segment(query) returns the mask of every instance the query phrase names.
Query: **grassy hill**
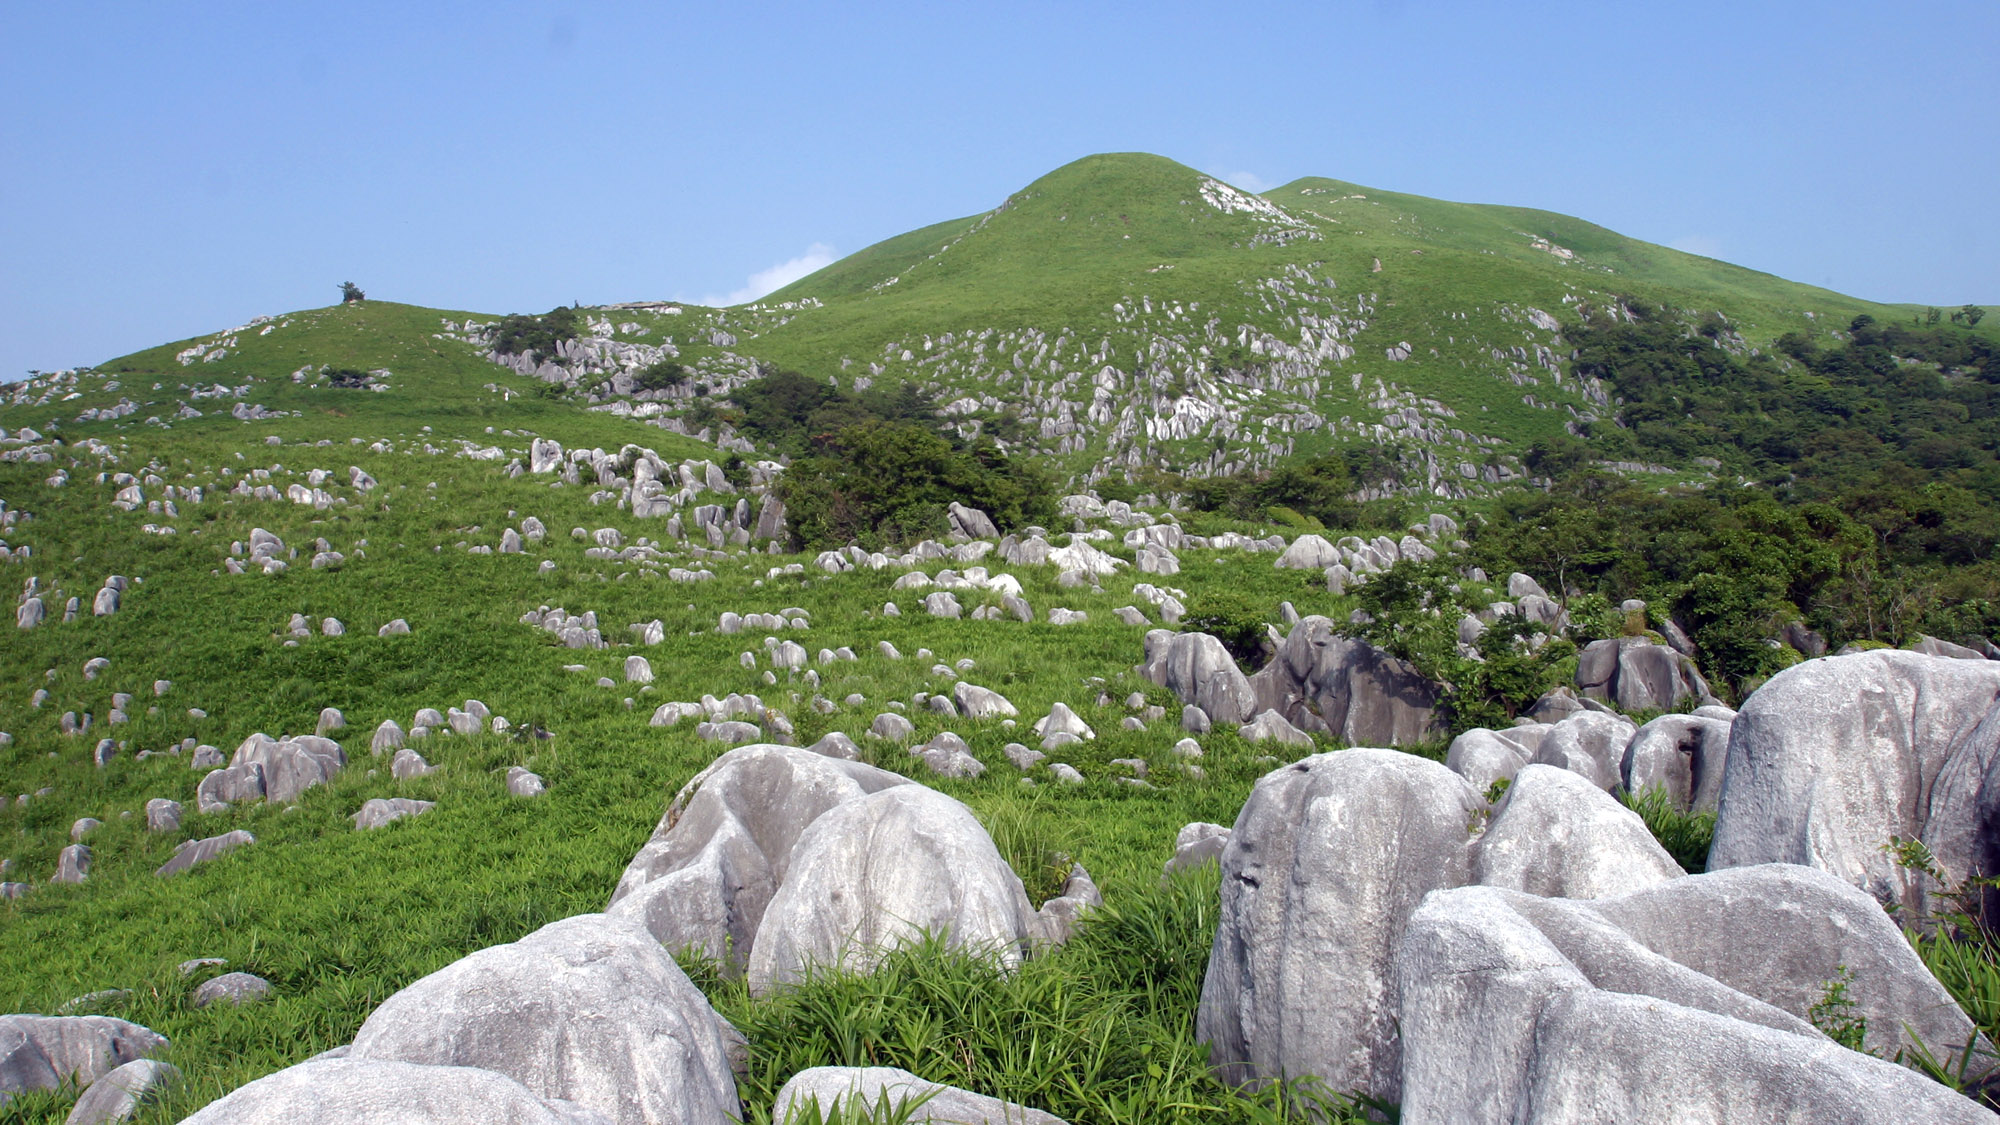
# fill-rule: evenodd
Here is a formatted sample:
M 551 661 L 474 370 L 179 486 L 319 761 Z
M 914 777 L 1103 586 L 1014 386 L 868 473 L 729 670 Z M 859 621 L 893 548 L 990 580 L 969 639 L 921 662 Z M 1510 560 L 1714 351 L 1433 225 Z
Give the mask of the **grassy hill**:
M 1188 549 L 1179 575 L 1113 574 L 1094 587 L 1058 586 L 1052 567 L 982 564 L 1018 577 L 1035 621 L 934 619 L 893 583 L 904 567 L 829 573 L 814 555 L 671 536 L 668 517 L 758 501 L 759 450 L 741 457 L 728 394 L 768 365 L 793 367 L 851 390 L 909 380 L 934 393 L 957 437 L 996 436 L 1073 487 L 1161 467 L 1198 476 L 1276 465 L 1343 444 L 1395 448 L 1407 467 L 1412 512 L 1469 512 L 1520 475 L 1527 446 L 1610 409 L 1605 389 L 1570 369 L 1563 334 L 1621 294 L 1694 316 L 1720 310 L 1746 352 L 1791 331 L 1826 337 L 1859 314 L 1906 321 L 1910 314 L 1642 243 L 1557 214 L 1428 200 L 1312 178 L 1254 197 L 1157 156 L 1091 156 L 1040 178 L 987 214 L 933 225 L 873 246 L 752 305 L 723 310 L 651 304 L 584 310 L 570 356 L 495 363 L 486 354 L 497 315 L 376 302 L 294 312 L 7 387 L 0 396 L 0 577 L 52 611 L 32 630 L 1 621 L 0 879 L 33 888 L 0 904 L 0 1011 L 55 1011 L 76 998 L 166 1033 L 188 1083 L 137 1120 L 168 1122 L 247 1080 L 343 1043 L 383 997 L 451 959 L 602 905 L 674 792 L 722 749 L 690 728 L 648 725 L 658 703 L 753 692 L 785 715 L 802 745 L 836 729 L 857 736 L 876 763 L 952 793 L 985 819 L 1030 884 L 1045 882 L 1052 852 L 1084 862 L 1112 905 L 1093 934 L 1003 983 L 966 970 L 938 987 L 965 1007 L 916 1019 L 914 986 L 856 1000 L 830 985 L 818 1025 L 806 1000 L 764 1003 L 694 966 L 715 1001 L 753 1038 L 752 1115 L 796 1067 L 819 1060 L 905 1064 L 1087 1121 L 1283 1119 L 1273 1104 L 1235 1100 L 1202 1066 L 1191 1017 L 1214 921 L 1214 874 L 1161 885 L 1176 830 L 1190 821 L 1229 822 L 1272 762 L 1310 752 L 1207 734 L 1199 772 L 1181 769 L 1174 716 L 1125 723 L 1174 700 L 1134 675 L 1147 627 L 1120 621 L 1127 605 L 1160 625 L 1148 581 L 1257 635 L 1282 609 L 1346 619 L 1358 602 L 1256 553 Z M 310 734 L 326 707 L 342 710 L 348 768 L 292 805 L 196 811 L 194 745 L 230 752 L 253 733 Z M 962 678 L 1003 692 L 1030 722 L 1061 701 L 1079 710 L 1098 737 L 1058 752 L 1087 782 L 1026 786 L 1001 749 L 1022 734 L 998 721 L 944 718 L 919 700 Z M 440 772 L 399 783 L 367 744 L 377 723 L 480 699 L 514 729 L 413 742 Z M 955 730 L 988 770 L 978 779 L 938 779 L 898 748 L 858 737 L 893 703 L 928 737 Z M 762 633 L 723 634 L 719 615 L 798 608 L 811 623 L 787 638 L 859 655 L 794 674 L 771 669 Z M 209 956 L 271 980 L 273 997 L 249 1008 L 195 1008 L 181 962 Z M 728 463 L 730 487 L 690 489 L 658 515 L 637 516 L 622 496 L 646 450 L 699 480 Z M 153 875 L 180 842 L 243 828 L 258 842 L 171 880 Z M 522 616 L 545 606 L 595 614 L 609 648 L 573 650 Z M 367 833 L 349 821 L 364 800 L 392 795 L 437 801 L 434 811 Z M 48 881 L 75 822 L 90 817 L 94 867 L 80 886 Z M 258 527 L 295 549 L 283 573 L 229 572 Z M 586 452 L 575 477 L 519 471 L 547 441 Z M 33 1095 L 0 1110 L 24 1121 L 61 1121 L 68 1097 Z M 1181 512 L 1188 528 L 1267 535 L 1293 527 Z M 178 832 L 147 832 L 144 806 L 155 797 L 186 806 Z M 510 797 L 503 778 L 517 764 L 546 779 L 542 798 Z M 685 381 L 633 394 L 633 375 L 671 360 Z M 116 614 L 94 615 L 92 597 L 112 575 L 131 580 Z M 497 548 L 531 516 L 549 530 L 518 556 Z M 625 679 L 629 655 L 649 658 L 653 683 Z M 1133 786 L 1120 758 L 1148 763 L 1148 787 Z M 1056 606 L 1088 613 L 1077 625 L 1047 623 Z M 658 621 L 662 642 L 648 646 L 629 626 Z M 1011 1021 L 1032 1016 L 1044 1033 L 1020 1041 Z M 1133 562 L 1114 526 L 1099 547 Z M 87 732 L 64 733 L 64 714 L 93 717 Z

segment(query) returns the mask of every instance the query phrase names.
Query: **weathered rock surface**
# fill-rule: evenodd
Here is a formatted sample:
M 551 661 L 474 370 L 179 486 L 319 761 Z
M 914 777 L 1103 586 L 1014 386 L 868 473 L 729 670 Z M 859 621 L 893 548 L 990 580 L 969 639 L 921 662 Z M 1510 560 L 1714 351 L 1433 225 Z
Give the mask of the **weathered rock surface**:
M 1532 759 L 1533 763 L 1555 766 L 1583 776 L 1607 793 L 1620 785 L 1624 752 L 1636 732 L 1636 726 L 1620 716 L 1585 710 L 1580 711 L 1553 725 L 1543 737 Z
M 905 1120 L 915 1125 L 1065 1125 L 1060 1119 L 1041 1111 L 953 1087 L 929 1082 L 910 1072 L 896 1068 L 822 1066 L 799 1071 L 781 1088 L 774 1103 L 774 1123 L 808 1119 L 809 1107 L 816 1106 L 826 1120 L 845 1120 L 835 1116 L 836 1107 L 845 1107 L 860 1118 L 875 1113 L 870 1119 L 890 1120 L 884 1108 L 924 1099 Z
M 493 1070 L 518 1082 L 539 1098 L 573 1102 L 619 1124 L 709 1125 L 733 1113 L 739 1103 L 728 1061 L 724 1024 L 662 946 L 637 923 L 588 913 L 552 923 L 517 941 L 480 950 L 410 985 L 383 1002 L 358 1030 L 348 1060 L 383 1060 Z
M 163 1051 L 168 1045 L 167 1038 L 140 1025 L 108 1016 L 45 1016 L 24 1014 L 0 1016 L 0 1102 L 11 1092 L 55 1089 L 66 1083 L 87 1087 L 117 1067 Z
M 1270 663 L 1249 680 L 1257 710 L 1275 710 L 1294 726 L 1311 733 L 1324 733 L 1353 745 L 1375 746 L 1408 745 L 1436 735 L 1438 688 L 1405 662 L 1362 641 L 1337 635 L 1330 620 L 1316 615 L 1304 617 L 1292 630 Z M 1210 715 L 1220 721 L 1221 715 L 1209 708 Z
M 748 963 L 767 909 L 792 867 L 795 845 L 812 823 L 835 806 L 893 787 L 914 784 L 907 779 L 866 764 L 776 744 L 754 744 L 731 749 L 688 782 L 670 804 L 653 835 L 624 870 L 606 913 L 640 922 L 669 949 L 694 948 L 740 969 Z
M 1663 715 L 1641 726 L 1625 748 L 1621 769 L 1625 788 L 1635 793 L 1653 789 L 1661 790 L 1681 809 L 1714 810 L 1719 800 L 1732 722 L 1702 715 Z
M 138 1059 L 117 1067 L 96 1080 L 78 1099 L 64 1125 L 105 1125 L 126 1120 L 180 1079 L 180 1071 L 171 1064 L 149 1059 Z
M 260 733 L 251 735 L 238 749 L 230 762 L 232 770 L 252 765 L 260 767 L 264 799 L 287 803 L 296 800 L 306 789 L 326 781 L 347 764 L 345 753 L 334 740 L 316 736 L 299 736 L 278 740 Z
M 1632 893 L 1686 874 L 1663 849 L 1637 814 L 1577 773 L 1532 763 L 1521 770 L 1496 809 L 1491 824 L 1476 845 L 1473 882 L 1548 897 L 1592 899 Z
M 1320 754 L 1269 773 L 1256 784 L 1223 849 L 1220 915 L 1195 1023 L 1221 1079 L 1232 1086 L 1269 1076 L 1314 1074 L 1338 1091 L 1359 1090 L 1394 1099 L 1400 1087 L 1391 969 L 1406 920 L 1429 890 L 1462 885 L 1472 877 L 1467 831 L 1485 805 L 1471 785 L 1437 763 L 1390 750 L 1360 749 Z
M 379 828 L 402 818 L 420 815 L 435 807 L 435 802 L 403 798 L 374 798 L 365 802 L 361 808 L 352 818 L 358 831 Z
M 253 974 L 242 972 L 231 972 L 204 982 L 196 988 L 191 998 L 192 1007 L 200 1008 L 219 1002 L 237 1006 L 256 1002 L 269 994 L 271 986 L 268 981 Z
M 1623 710 L 1672 709 L 1683 699 L 1702 700 L 1710 695 L 1708 685 L 1688 657 L 1644 637 L 1605 638 L 1586 645 L 1578 656 L 1577 685 L 1585 696 L 1612 703 Z
M 385 1060 L 338 1057 L 306 1061 L 246 1084 L 185 1120 L 182 1125 L 390 1125 L 462 1125 L 468 1121 L 501 1125 L 607 1125 L 609 1118 L 571 1103 L 541 1098 L 509 1076 L 476 1067 L 432 1066 Z
M 1732 726 L 1709 865 L 1711 870 L 1771 862 L 1795 863 L 1820 868 L 1921 919 L 1937 909 L 1934 881 L 1899 865 L 1883 847 L 1893 837 L 1924 842 L 1950 879 L 2000 874 L 1994 825 L 2000 814 L 2000 662 L 1958 660 L 1897 651 L 1875 651 L 1810 660 L 1782 671 L 1749 697 Z
M 178 874 L 198 864 L 210 861 L 236 848 L 255 844 L 255 837 L 247 831 L 239 829 L 213 837 L 185 841 L 168 861 L 155 871 L 155 875 L 163 877 Z
M 1676 880 L 1637 894 L 1589 903 L 1476 887 L 1434 892 L 1411 917 L 1395 965 L 1403 1053 L 1401 1111 L 1415 1120 L 1598 1121 L 1993 1121 L 1991 1114 L 1906 1069 L 1831 1044 L 1804 1018 L 1846 957 L 1855 957 L 1910 994 L 1867 1001 L 1869 1026 L 1915 1017 L 1961 1043 L 1971 1032 L 1969 1020 L 1947 1030 L 1937 1001 L 1963 1020 L 1880 910 L 1864 896 L 1819 873 L 1774 865 Z M 1749 935 L 1782 957 L 1743 957 L 1743 942 Z M 1892 1042 L 1899 1032 L 1883 1029 L 1880 1041 Z
M 1032 912 L 1020 882 L 971 812 L 952 798 L 922 786 L 901 784 L 841 803 L 811 823 L 794 846 L 790 869 L 766 910 L 751 952 L 747 976 L 753 992 L 764 992 L 799 979 L 813 968 L 839 966 L 866 972 L 886 952 L 927 932 L 943 935 L 950 944 L 987 953 L 1003 966 L 1017 965 L 1025 954 Z
M 1150 681 L 1174 692 L 1184 703 L 1197 707 L 1212 721 L 1239 723 L 1249 720 L 1257 711 L 1257 697 L 1246 677 L 1218 639 L 1205 633 L 1176 633 L 1166 630 L 1151 630 L 1145 635 L 1142 674 Z

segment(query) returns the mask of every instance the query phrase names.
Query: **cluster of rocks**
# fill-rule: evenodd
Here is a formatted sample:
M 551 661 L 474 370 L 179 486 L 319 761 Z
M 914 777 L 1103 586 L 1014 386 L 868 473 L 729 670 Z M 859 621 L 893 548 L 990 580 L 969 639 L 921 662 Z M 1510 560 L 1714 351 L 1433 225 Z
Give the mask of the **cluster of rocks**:
M 125 1120 L 181 1077 L 176 1067 L 152 1058 L 170 1046 L 167 1038 L 143 1026 L 107 1015 L 0 1015 L 0 1108 L 22 1093 L 72 1087 L 83 1091 L 67 1120 L 72 1125 L 98 1125 Z
M 1261 779 L 1218 853 L 1223 872 L 1220 920 L 1197 1015 L 1197 1031 L 1225 1082 L 1240 1083 L 1311 1074 L 1338 1088 L 1398 1103 L 1413 1120 L 1683 1120 L 1991 1121 L 1983 1109 L 1919 1075 L 1876 1057 L 1916 1047 L 1991 1050 L 1872 898 L 1821 870 L 1776 863 L 1684 876 L 1633 813 L 1577 774 L 1541 765 L 1525 766 L 1496 808 L 1472 782 L 1435 763 L 1390 751 L 1360 749 L 1316 755 Z M 1842 980 L 1866 1031 L 1867 1054 L 1837 1048 L 1810 1020 L 1830 982 Z M 1193 826 L 1187 845 L 1214 848 L 1212 826 Z M 1751 934 L 1771 956 L 1742 957 L 1742 940 Z
M 587 611 L 579 615 L 572 615 L 560 607 L 551 608 L 545 605 L 520 616 L 521 623 L 539 627 L 555 635 L 570 649 L 600 649 L 609 647 L 599 628 L 595 611 Z
M 1063 941 L 1080 910 L 1095 903 L 1096 890 L 1080 867 L 1073 870 L 1063 906 L 1038 911 L 1028 902 L 1021 883 L 968 808 L 941 793 L 861 762 L 782 745 L 758 744 L 733 748 L 682 788 L 651 838 L 626 869 L 606 912 L 638 921 L 667 948 L 696 950 L 746 974 L 751 991 L 763 994 L 825 967 L 867 972 L 888 952 L 928 933 L 1012 967 L 1039 945 Z

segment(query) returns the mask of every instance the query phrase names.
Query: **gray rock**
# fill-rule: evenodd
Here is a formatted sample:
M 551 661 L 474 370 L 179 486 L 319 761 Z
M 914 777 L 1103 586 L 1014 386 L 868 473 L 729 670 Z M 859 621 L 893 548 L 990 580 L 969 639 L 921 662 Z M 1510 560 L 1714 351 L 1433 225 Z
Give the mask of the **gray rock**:
M 183 811 L 181 803 L 165 798 L 153 798 L 144 806 L 148 832 L 179 832 Z
M 695 729 L 696 737 L 733 745 L 755 742 L 763 736 L 763 730 L 754 723 L 737 720 L 699 723 Z
M 1048 756 L 1044 752 L 1030 748 L 1020 743 L 1010 742 L 1003 747 L 1003 752 L 1008 759 L 1017 769 L 1027 772 Z
M 241 972 L 232 972 L 214 978 L 198 986 L 192 994 L 191 1003 L 194 1008 L 202 1008 L 214 1003 L 223 1002 L 233 1006 L 242 1006 L 262 999 L 270 993 L 271 984 L 257 975 Z
M 791 869 L 795 845 L 810 824 L 836 806 L 890 788 L 914 784 L 910 780 L 865 764 L 771 743 L 734 748 L 691 779 L 673 800 L 651 838 L 627 866 L 607 907 L 607 914 L 637 920 L 671 950 L 694 949 L 739 968 L 747 964 L 769 903 Z
M 953 1087 L 929 1082 L 910 1072 L 895 1068 L 820 1066 L 798 1072 L 778 1092 L 773 1113 L 774 1125 L 810 1119 L 815 1106 L 825 1120 L 892 1120 L 893 1107 L 920 1102 L 908 1116 L 893 1116 L 894 1120 L 924 1125 L 1065 1125 L 1060 1119 L 1041 1111 Z M 851 1116 L 835 1116 L 842 1109 Z
M 1164 629 L 1148 631 L 1144 641 L 1145 660 L 1141 671 L 1147 680 L 1174 692 L 1183 702 L 1196 707 L 1216 722 L 1243 723 L 1256 713 L 1256 696 L 1249 682 L 1218 639 L 1204 633 L 1175 633 Z
M 936 591 L 924 597 L 923 604 L 926 611 L 932 616 L 951 619 L 956 619 L 962 617 L 962 607 L 953 594 L 947 591 Z
M 238 847 L 255 844 L 255 838 L 250 832 L 239 829 L 218 836 L 184 842 L 170 859 L 155 871 L 156 876 L 164 877 L 178 874 L 198 864 L 212 860 Z
M 879 713 L 871 724 L 869 734 L 874 737 L 891 741 L 901 742 L 906 741 L 914 735 L 914 727 L 907 718 L 892 712 Z
M 1773 983 L 1763 957 L 1742 957 L 1745 936 L 1755 935 L 1760 949 L 1796 950 L 1813 962 L 1810 1007 L 1855 941 L 1837 936 L 1830 947 L 1815 947 L 1811 938 L 1837 928 L 1819 900 L 1806 904 L 1787 892 L 1799 868 L 1766 867 L 1735 917 L 1714 914 L 1713 875 L 1675 880 L 1640 894 L 1591 903 L 1544 899 L 1496 889 L 1471 887 L 1435 893 L 1412 915 L 1395 963 L 1403 1059 L 1402 1111 L 1417 1120 L 1604 1121 L 1992 1121 L 1991 1115 L 1907 1070 L 1830 1044 L 1795 1010 L 1756 985 Z M 1853 893 L 1872 918 L 1842 914 L 1893 945 L 1928 979 L 1880 909 Z M 1735 979 L 1709 975 L 1710 954 L 1735 964 Z M 1692 941 L 1693 949 L 1663 946 L 1648 925 Z
M 377 728 L 371 738 L 370 745 L 371 754 L 378 755 L 393 750 L 401 749 L 405 743 L 406 736 L 403 728 L 392 719 L 385 719 Z
M 1310 735 L 1294 726 L 1275 710 L 1265 710 L 1249 722 L 1240 726 L 1238 733 L 1245 741 L 1253 743 L 1275 741 L 1281 744 L 1310 749 L 1314 744 Z
M 972 539 L 998 539 L 1000 534 L 992 519 L 984 512 L 953 501 L 946 509 L 953 531 Z
M 942 934 L 949 943 L 993 958 L 1004 968 L 1019 964 L 1025 953 L 1032 911 L 1020 882 L 968 808 L 942 793 L 917 785 L 899 785 L 840 803 L 813 821 L 797 839 L 788 872 L 766 910 L 750 952 L 747 979 L 754 994 L 793 982 L 816 967 L 841 966 L 851 971 L 868 972 L 886 952 L 925 933 Z
M 1964 660 L 1985 660 L 1988 656 L 1976 649 L 1944 641 L 1928 635 L 1922 635 L 1916 642 L 1908 646 L 1908 650 L 1925 655 Z
M 407 635 L 411 632 L 410 627 L 404 618 L 395 618 L 378 629 L 378 637 L 385 637 L 399 635 Z
M 1231 834 L 1230 827 L 1206 822 L 1195 822 L 1184 826 L 1176 836 L 1174 856 L 1165 864 L 1163 875 L 1169 876 L 1178 871 L 1191 869 L 1210 862 L 1218 862 Z
M 401 818 L 420 815 L 435 807 L 435 802 L 403 798 L 374 798 L 365 802 L 362 807 L 352 818 L 358 831 L 379 828 Z
M 1363 641 L 1337 635 L 1330 619 L 1315 615 L 1305 617 L 1291 631 L 1270 663 L 1249 680 L 1259 711 L 1274 710 L 1294 726 L 1309 732 L 1324 732 L 1351 745 L 1377 746 L 1406 745 L 1424 741 L 1437 733 L 1438 688 L 1407 663 Z M 1210 708 L 1210 714 L 1220 722 L 1222 715 Z
M 117 588 L 108 586 L 100 589 L 93 598 L 93 613 L 97 616 L 106 616 L 116 613 L 120 607 L 121 594 Z
M 203 744 L 196 747 L 190 758 L 190 769 L 211 769 L 223 766 L 225 760 L 217 747 Z
M 1192 704 L 1185 704 L 1182 709 L 1181 722 L 1182 729 L 1191 734 L 1207 734 L 1212 728 L 1212 721 L 1204 709 Z
M 81 842 L 83 838 L 96 829 L 102 826 L 102 822 L 96 818 L 90 817 L 84 817 L 77 820 L 72 824 L 69 835 L 72 842 Z
M 1641 726 L 1625 748 L 1621 769 L 1626 790 L 1636 793 L 1656 788 L 1664 792 L 1681 809 L 1714 810 L 1719 800 L 1732 722 L 1700 715 L 1663 715 Z
M 2000 708 L 2000 662 L 1956 660 L 1895 651 L 1875 651 L 1808 661 L 1782 671 L 1749 697 L 1732 726 L 1709 865 L 1711 870 L 1772 862 L 1795 863 L 1824 869 L 1922 920 L 1940 907 L 1932 879 L 1901 866 L 1883 847 L 1893 837 L 1924 842 L 1952 881 L 1997 874 L 1990 826 L 2000 814 Z
M 181 1078 L 180 1071 L 170 1064 L 149 1059 L 139 1059 L 119 1066 L 95 1081 L 79 1098 L 64 1125 L 106 1125 L 127 1120 Z
M 1049 768 L 1051 774 L 1058 783 L 1066 785 L 1082 785 L 1085 779 L 1075 768 L 1066 763 L 1053 763 Z
M 1435 762 L 1391 750 L 1358 749 L 1317 754 L 1260 778 L 1223 847 L 1220 913 L 1196 1018 L 1197 1038 L 1211 1047 L 1211 1063 L 1230 1086 L 1283 1075 L 1317 1074 L 1331 1088 L 1398 1100 L 1401 1081 L 1393 959 L 1407 919 L 1429 890 L 1462 885 L 1472 875 L 1467 832 L 1485 803 L 1472 785 Z
M 632 655 L 626 658 L 624 664 L 624 676 L 627 683 L 653 683 L 654 674 L 649 662 L 644 656 Z
M 1019 712 L 1016 706 L 996 691 L 961 681 L 952 686 L 952 698 L 965 718 L 978 719 L 1017 717 Z
M 395 1125 L 462 1125 L 468 1121 L 503 1125 L 609 1125 L 606 1116 L 560 1100 L 539 1098 L 514 1078 L 475 1067 L 433 1066 L 382 1060 L 334 1057 L 312 1059 L 248 1083 L 184 1120 L 183 1125 Z
M 1033 732 L 1047 739 L 1059 735 L 1067 735 L 1080 740 L 1095 739 L 1095 731 L 1065 703 L 1059 701 L 1053 704 L 1049 714 L 1036 722 L 1032 728 Z
M 321 736 L 326 735 L 329 731 L 343 729 L 347 726 L 344 716 L 338 708 L 328 707 L 322 710 L 317 720 L 315 734 Z
M 1323 571 L 1342 562 L 1341 552 L 1335 546 L 1320 535 L 1308 533 L 1300 536 L 1279 556 L 1274 565 L 1279 569 L 1291 569 Z
M 1507 791 L 1475 849 L 1474 882 L 1549 897 L 1592 899 L 1633 893 L 1685 875 L 1634 812 L 1578 774 L 1548 765 L 1524 766 Z
M 1524 573 L 1516 572 L 1509 576 L 1507 583 L 1508 598 L 1517 599 L 1529 596 L 1547 597 L 1546 591 L 1532 578 Z
M 860 755 L 859 747 L 844 733 L 833 730 L 807 748 L 812 752 L 830 757 L 851 761 L 859 760 Z
M 1655 644 L 1643 637 L 1618 637 L 1591 642 L 1579 654 L 1576 681 L 1584 696 L 1609 702 L 1626 711 L 1673 708 L 1683 699 L 1701 700 L 1709 696 L 1709 687 L 1690 659 L 1667 646 Z
M 1624 751 L 1636 733 L 1635 725 L 1619 716 L 1589 711 L 1580 711 L 1552 726 L 1542 739 L 1532 759 L 1535 763 L 1556 766 L 1584 776 L 1593 784 L 1608 792 L 1620 786 Z
M 621 1125 L 707 1125 L 733 1115 L 739 1105 L 721 1020 L 663 947 L 636 922 L 588 913 L 552 923 L 515 942 L 483 949 L 417 981 L 384 1001 L 358 1030 L 347 1061 L 377 1059 L 445 1066 L 473 1066 L 507 1075 L 541 1098 L 572 1101 Z
M 294 802 L 306 789 L 329 780 L 348 762 L 338 743 L 323 737 L 302 735 L 277 741 L 259 732 L 247 738 L 231 758 L 231 768 L 240 768 L 253 765 L 261 767 L 263 795 L 267 801 Z
M 505 783 L 510 796 L 522 798 L 532 798 L 541 795 L 545 790 L 543 779 L 537 774 L 517 765 L 509 767 L 506 776 Z
M 257 762 L 217 769 L 206 775 L 197 786 L 197 809 L 202 814 L 220 813 L 238 802 L 263 800 L 265 796 L 263 768 Z M 198 764 L 201 757 L 198 749 L 196 757 Z M 219 764 L 219 751 L 216 755 Z
M 92 864 L 92 850 L 85 844 L 72 844 L 59 851 L 56 870 L 49 880 L 54 883 L 78 884 L 87 880 Z
M 391 776 L 398 781 L 408 780 L 425 776 L 435 772 L 438 768 L 428 763 L 416 750 L 407 747 L 397 751 L 391 762 Z
M 169 1044 L 167 1038 L 140 1025 L 108 1016 L 46 1016 L 23 1014 L 0 1016 L 0 1103 L 7 1101 L 9 1094 L 35 1090 L 55 1090 L 66 1083 L 85 1088 L 120 1066 L 163 1051 Z
M 1449 746 L 1445 762 L 1447 768 L 1465 778 L 1484 793 L 1496 780 L 1510 780 L 1533 759 L 1548 731 L 1553 729 L 1552 724 L 1533 724 L 1501 730 L 1475 728 L 1457 736 Z

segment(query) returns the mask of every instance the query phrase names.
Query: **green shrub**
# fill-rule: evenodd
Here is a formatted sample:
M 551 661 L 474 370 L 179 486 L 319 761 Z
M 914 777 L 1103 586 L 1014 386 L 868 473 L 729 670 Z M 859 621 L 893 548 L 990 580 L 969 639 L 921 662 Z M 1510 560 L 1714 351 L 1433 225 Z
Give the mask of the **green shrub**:
M 498 327 L 492 346 L 497 353 L 505 355 L 531 355 L 545 360 L 555 355 L 559 342 L 577 338 L 579 318 L 576 309 L 560 306 L 541 316 L 511 314 L 503 318 Z

